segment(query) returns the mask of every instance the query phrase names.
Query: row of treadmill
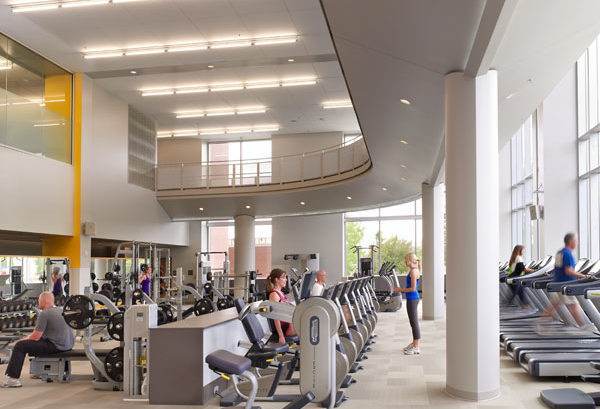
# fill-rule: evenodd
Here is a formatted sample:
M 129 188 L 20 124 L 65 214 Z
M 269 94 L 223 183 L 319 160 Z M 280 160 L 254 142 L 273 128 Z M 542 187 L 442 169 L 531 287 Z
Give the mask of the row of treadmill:
M 500 346 L 512 360 L 534 377 L 543 377 L 580 378 L 586 381 L 600 383 L 600 260 L 593 261 L 583 257 L 576 263 L 575 271 L 586 275 L 586 278 L 565 282 L 553 282 L 554 257 L 547 256 L 540 260 L 530 262 L 526 267 L 534 271 L 520 277 L 509 277 L 507 262 L 500 266 Z M 600 405 L 600 394 L 586 394 L 576 388 L 546 390 L 542 392 L 540 397 L 545 404 L 552 408 L 563 409 L 590 409 Z M 551 303 L 552 293 L 573 296 L 581 307 L 586 325 L 579 327 L 568 307 L 563 304 L 554 310 L 553 318 L 541 319 L 544 311 Z M 529 305 L 524 305 L 519 297 L 514 297 L 514 290 L 520 287 Z

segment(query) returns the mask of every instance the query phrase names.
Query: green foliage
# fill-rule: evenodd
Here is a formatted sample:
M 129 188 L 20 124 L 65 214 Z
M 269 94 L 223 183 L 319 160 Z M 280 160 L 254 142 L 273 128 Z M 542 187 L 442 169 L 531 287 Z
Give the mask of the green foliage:
M 353 248 L 355 245 L 359 245 L 364 236 L 364 227 L 361 227 L 358 222 L 347 222 L 345 226 L 346 226 L 346 262 L 345 271 L 346 275 L 350 275 L 354 274 L 357 270 L 357 256 Z
M 407 273 L 408 269 L 405 264 L 404 259 L 405 255 L 411 252 L 414 252 L 414 246 L 412 241 L 401 239 L 395 235 L 387 239 L 383 239 L 381 242 L 381 258 L 382 262 L 392 262 L 396 264 L 396 273 Z M 420 257 L 420 247 L 417 252 L 417 256 Z

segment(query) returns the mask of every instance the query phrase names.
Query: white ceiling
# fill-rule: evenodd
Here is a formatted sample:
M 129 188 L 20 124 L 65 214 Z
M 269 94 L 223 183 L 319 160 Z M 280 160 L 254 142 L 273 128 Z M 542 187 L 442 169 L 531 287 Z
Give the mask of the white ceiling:
M 487 2 L 483 0 L 377 0 L 320 0 L 299 0 L 150 0 L 137 3 L 14 15 L 5 7 L 0 7 L 0 29 L 73 71 L 87 72 L 104 87 L 157 120 L 160 129 L 221 124 L 225 117 L 182 120 L 174 119 L 173 111 L 259 104 L 269 107 L 265 115 L 229 118 L 226 126 L 279 123 L 282 133 L 338 131 L 355 132 L 359 127 L 351 109 L 322 111 L 319 104 L 326 99 L 339 99 L 351 96 L 374 165 L 370 172 L 357 180 L 317 190 L 220 198 L 194 198 L 160 201 L 170 215 L 177 219 L 198 217 L 198 207 L 205 207 L 205 217 L 228 217 L 241 213 L 272 215 L 331 212 L 409 200 L 420 193 L 422 183 L 435 181 L 443 156 L 444 112 L 444 74 L 466 68 L 475 43 Z M 504 143 L 564 75 L 600 31 L 600 3 L 596 0 L 491 0 L 511 7 L 510 15 L 497 29 L 497 38 L 484 46 L 490 68 L 498 69 L 500 144 Z M 156 55 L 85 61 L 80 52 L 87 48 L 135 46 L 143 43 L 200 40 L 277 34 L 295 32 L 301 37 L 297 44 L 183 53 L 174 56 Z M 168 86 L 238 80 L 282 78 L 289 76 L 318 76 L 318 85 L 285 89 L 257 90 L 250 92 L 199 94 L 182 98 L 169 96 L 141 97 L 138 90 L 144 87 Z M 411 101 L 409 107 L 399 102 L 403 97 Z M 299 201 L 308 202 L 306 207 L 299 207 Z M 127 74 L 133 68 L 139 75 Z M 515 91 L 515 98 L 504 98 Z M 334 60 L 336 53 L 342 67 Z

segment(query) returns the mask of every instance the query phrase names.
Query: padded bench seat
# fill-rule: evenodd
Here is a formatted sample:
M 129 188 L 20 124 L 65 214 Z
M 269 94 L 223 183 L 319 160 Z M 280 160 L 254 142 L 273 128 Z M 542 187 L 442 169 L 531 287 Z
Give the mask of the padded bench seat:
M 206 362 L 210 368 L 225 373 L 230 374 L 241 375 L 251 367 L 251 360 L 247 358 L 230 352 L 225 350 L 218 350 L 206 356 Z
M 55 381 L 62 382 L 70 382 L 72 378 L 71 373 L 71 361 L 86 361 L 87 357 L 84 350 L 79 349 L 52 354 L 35 356 L 30 359 L 30 374 L 35 375 L 47 382 L 51 382 Z M 94 352 L 102 360 L 112 349 L 95 349 Z

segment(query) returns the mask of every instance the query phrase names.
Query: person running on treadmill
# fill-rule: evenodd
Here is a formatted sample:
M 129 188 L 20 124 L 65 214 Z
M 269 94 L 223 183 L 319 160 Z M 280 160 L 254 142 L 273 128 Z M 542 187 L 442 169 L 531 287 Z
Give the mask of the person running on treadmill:
M 574 269 L 576 263 L 572 253 L 576 248 L 578 244 L 578 236 L 574 233 L 567 233 L 564 237 L 564 241 L 565 247 L 558 251 L 555 257 L 555 265 L 553 282 L 566 282 L 586 278 L 586 275 L 576 272 Z M 549 296 L 551 303 L 546 309 L 538 322 L 540 323 L 553 316 L 558 307 L 562 304 L 566 305 L 569 311 L 576 321 L 580 328 L 585 329 L 586 324 L 582 310 L 575 297 L 565 295 L 561 293 L 551 292 Z
M 28 353 L 31 356 L 52 354 L 72 350 L 74 343 L 74 337 L 73 332 L 64 319 L 62 315 L 62 308 L 54 307 L 54 295 L 50 292 L 44 292 L 40 294 L 38 301 L 40 312 L 37 319 L 35 328 L 33 332 L 16 343 L 13 349 L 6 371 L 8 378 L 1 386 L 5 388 L 21 387 L 20 377 L 25 357 Z
M 511 278 L 519 277 L 534 271 L 534 270 L 525 267 L 523 257 L 524 249 L 524 245 L 516 245 L 514 248 L 510 258 L 509 265 L 509 273 L 508 277 Z M 509 301 L 510 304 L 517 295 L 521 301 L 522 305 L 524 309 L 530 309 L 529 301 L 525 295 L 522 286 L 515 284 L 510 284 L 513 294 Z
M 323 293 L 325 288 L 325 284 L 327 280 L 327 273 L 323 270 L 319 270 L 317 273 L 316 280 L 312 288 L 311 295 L 312 296 L 321 296 Z
M 416 355 L 420 354 L 419 343 L 421 338 L 418 317 L 418 305 L 420 300 L 418 292 L 418 286 L 421 275 L 421 262 L 414 253 L 411 252 L 405 255 L 405 264 L 410 270 L 406 278 L 406 288 L 395 287 L 394 292 L 401 292 L 406 293 L 407 313 L 412 330 L 413 341 L 404 348 L 404 355 Z
M 266 289 L 269 294 L 269 301 L 290 303 L 281 290 L 285 287 L 287 280 L 285 271 L 278 269 L 273 269 L 267 278 L 266 283 Z M 286 344 L 286 337 L 291 337 L 297 335 L 292 323 L 277 320 L 273 320 L 277 333 L 279 344 Z

